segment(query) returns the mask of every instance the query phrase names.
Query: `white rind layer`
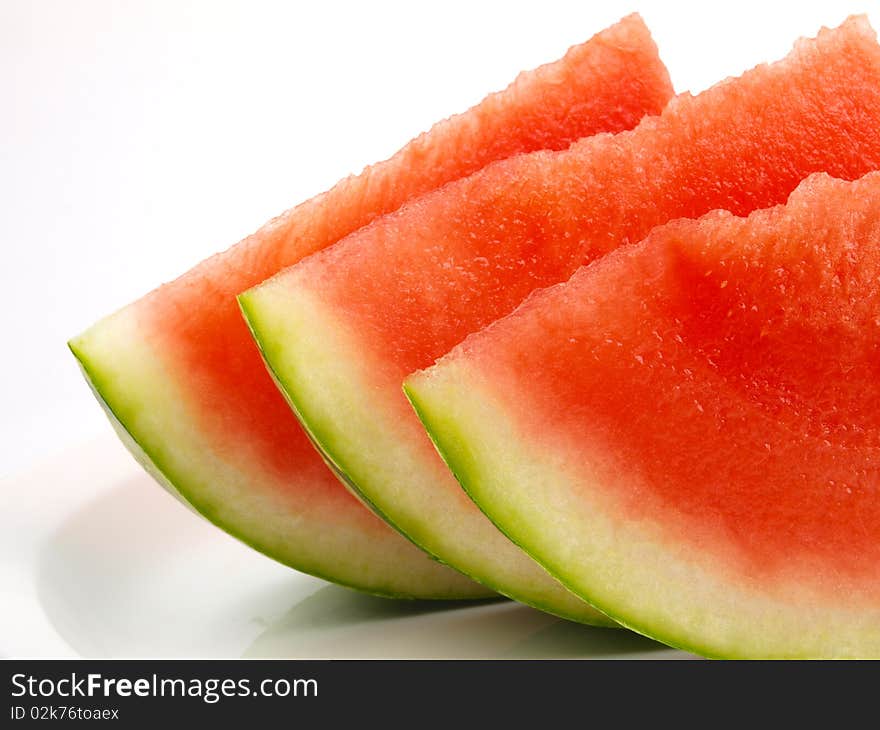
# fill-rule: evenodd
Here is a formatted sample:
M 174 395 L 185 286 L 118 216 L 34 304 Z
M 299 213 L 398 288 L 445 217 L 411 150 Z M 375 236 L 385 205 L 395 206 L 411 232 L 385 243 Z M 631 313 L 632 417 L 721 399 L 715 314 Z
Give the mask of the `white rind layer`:
M 327 311 L 304 287 L 290 288 L 281 276 L 268 281 L 238 297 L 245 315 L 271 371 L 307 430 L 331 463 L 346 476 L 347 483 L 379 514 L 426 551 L 492 589 L 514 599 L 568 619 L 596 625 L 614 625 L 605 616 L 574 596 L 511 542 L 470 502 L 437 454 L 401 393 L 399 403 L 389 403 L 387 391 L 370 380 L 369 373 L 380 371 L 344 323 Z
M 221 528 L 260 551 L 296 569 L 365 591 L 394 597 L 458 599 L 490 596 L 490 592 L 427 556 L 384 525 L 354 500 L 322 497 L 321 490 L 281 483 L 238 443 L 234 453 L 225 453 L 205 435 L 187 405 L 187 399 L 144 334 L 149 330 L 139 319 L 136 304 L 108 317 L 69 343 L 86 377 L 124 443 L 143 466 L 170 492 Z

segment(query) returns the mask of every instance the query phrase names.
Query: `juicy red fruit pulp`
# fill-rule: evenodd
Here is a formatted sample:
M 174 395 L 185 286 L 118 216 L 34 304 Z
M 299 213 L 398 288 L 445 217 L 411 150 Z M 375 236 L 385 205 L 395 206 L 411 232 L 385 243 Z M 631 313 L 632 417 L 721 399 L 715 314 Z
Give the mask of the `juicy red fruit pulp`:
M 648 31 L 639 17 L 632 15 L 573 49 L 561 60 L 520 76 L 512 86 L 458 117 L 442 122 L 406 146 L 397 155 L 290 211 L 228 251 L 206 261 L 177 280 L 148 295 L 141 310 L 144 328 L 179 385 L 193 413 L 221 456 L 250 470 L 259 464 L 277 484 L 339 491 L 339 499 L 352 499 L 332 480 L 318 474 L 325 468 L 265 368 L 236 302 L 237 295 L 416 197 L 473 172 L 495 160 L 538 149 L 562 149 L 581 137 L 632 128 L 646 113 L 659 113 L 672 94 L 671 84 Z M 302 478 L 307 472 L 315 475 L 312 480 Z
M 574 276 L 569 293 L 554 296 L 579 298 L 574 319 L 570 308 L 547 306 L 517 333 L 515 349 L 480 349 L 481 363 L 493 373 L 490 388 L 512 407 L 523 436 L 539 453 L 562 453 L 586 477 L 580 488 L 602 491 L 616 502 L 626 520 L 651 524 L 679 544 L 690 544 L 690 554 L 721 562 L 747 582 L 755 580 L 784 593 L 796 585 L 849 591 L 854 602 L 880 599 L 880 353 L 880 208 L 867 201 L 853 214 L 835 214 L 835 206 L 852 208 L 851 189 L 839 184 L 811 214 L 790 220 L 778 210 L 762 214 L 766 228 L 724 215 L 706 217 L 714 222 L 660 228 L 638 247 L 622 250 Z

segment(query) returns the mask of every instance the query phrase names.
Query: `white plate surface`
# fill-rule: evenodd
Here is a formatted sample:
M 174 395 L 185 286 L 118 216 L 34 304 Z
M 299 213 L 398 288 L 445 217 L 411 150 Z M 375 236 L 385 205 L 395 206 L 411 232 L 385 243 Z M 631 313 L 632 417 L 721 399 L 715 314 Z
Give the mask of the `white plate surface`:
M 0 485 L 3 507 L 0 513 L 0 656 L 104 657 L 473 658 L 681 658 L 689 656 L 629 632 L 580 626 L 508 601 L 459 604 L 393 601 L 361 594 L 291 570 L 255 552 L 185 509 L 151 480 L 110 436 L 69 452 Z

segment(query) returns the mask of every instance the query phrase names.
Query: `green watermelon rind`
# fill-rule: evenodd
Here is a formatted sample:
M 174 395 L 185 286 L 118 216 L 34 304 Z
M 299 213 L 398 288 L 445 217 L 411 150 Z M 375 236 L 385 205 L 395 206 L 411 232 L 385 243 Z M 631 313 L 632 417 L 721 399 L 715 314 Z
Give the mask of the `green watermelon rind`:
M 70 340 L 67 344 L 77 362 L 84 377 L 121 441 L 136 460 L 165 490 L 188 508 L 236 539 L 272 559 L 298 571 L 367 594 L 385 598 L 408 600 L 435 600 L 452 601 L 490 598 L 495 596 L 484 590 L 475 590 L 471 596 L 460 592 L 433 594 L 421 591 L 416 594 L 410 594 L 382 586 L 378 580 L 373 585 L 367 585 L 342 574 L 299 558 L 296 551 L 283 543 L 258 540 L 253 531 L 249 534 L 232 520 L 223 518 L 212 501 L 199 498 L 200 490 L 183 474 L 171 467 L 161 448 L 154 445 L 134 425 L 133 409 L 154 407 L 147 396 L 139 397 L 129 389 L 124 394 L 115 392 L 112 373 L 102 371 L 100 360 L 89 353 L 88 338 L 91 331 Z
M 282 363 L 286 360 L 280 351 L 287 339 L 277 334 L 265 315 L 271 316 L 271 308 L 267 303 L 272 281 L 238 295 L 239 305 L 253 337 L 271 375 L 312 442 L 319 450 L 327 463 L 354 495 L 376 514 L 435 560 L 445 565 L 449 564 L 434 553 L 428 545 L 430 541 L 411 528 L 405 531 L 365 494 L 356 485 L 369 481 L 358 477 L 359 470 L 340 457 L 340 449 L 334 446 L 337 437 L 332 429 L 322 429 L 305 404 L 297 399 L 297 394 L 303 391 L 291 378 L 278 370 L 273 363 Z M 497 593 L 556 616 L 587 625 L 605 628 L 619 628 L 618 624 L 597 611 L 580 614 L 566 612 L 556 605 L 520 595 L 511 595 L 507 589 L 484 574 L 476 575 L 460 565 L 454 565 L 456 570 Z

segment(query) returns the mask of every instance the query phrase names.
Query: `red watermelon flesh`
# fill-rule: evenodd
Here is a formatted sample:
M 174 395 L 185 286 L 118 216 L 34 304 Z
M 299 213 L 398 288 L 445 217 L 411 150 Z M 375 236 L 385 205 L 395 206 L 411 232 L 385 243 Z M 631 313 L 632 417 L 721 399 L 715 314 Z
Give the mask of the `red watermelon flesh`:
M 408 205 L 282 273 L 240 298 L 269 366 L 326 455 L 389 520 L 437 557 L 509 596 L 565 615 L 565 599 L 525 565 L 527 558 L 500 535 L 466 497 L 441 462 L 400 390 L 406 374 L 429 365 L 469 334 L 512 311 L 532 290 L 566 280 L 577 268 L 624 244 L 640 240 L 655 226 L 677 217 L 696 217 L 716 207 L 742 213 L 783 201 L 805 175 L 824 170 L 852 179 L 880 165 L 880 48 L 866 20 L 853 18 L 836 30 L 823 30 L 815 40 L 802 40 L 786 60 L 750 71 L 696 96 L 677 97 L 659 117 L 646 118 L 634 131 L 582 140 L 563 152 L 540 152 L 500 162 Z
M 380 594 L 428 597 L 465 597 L 487 595 L 487 591 L 424 555 L 359 504 L 337 481 L 311 446 L 266 372 L 235 301 L 236 294 L 416 197 L 505 156 L 541 148 L 562 149 L 583 135 L 632 128 L 645 113 L 658 113 L 671 95 L 670 82 L 647 30 L 638 16 L 631 16 L 585 43 L 572 48 L 562 60 L 521 75 L 511 86 L 463 114 L 442 122 L 391 157 L 278 217 L 250 237 L 100 323 L 70 343 L 89 380 L 127 444 L 157 478 L 218 525 L 266 553 L 302 570 Z
M 644 240 L 577 272 L 567 283 L 539 292 L 508 317 L 467 340 L 434 368 L 410 378 L 407 386 L 433 436 L 467 490 L 502 529 L 572 589 L 624 623 L 657 638 L 715 656 L 880 657 L 880 172 L 851 183 L 816 174 L 800 185 L 786 204 L 741 219 L 723 211 L 656 229 Z

